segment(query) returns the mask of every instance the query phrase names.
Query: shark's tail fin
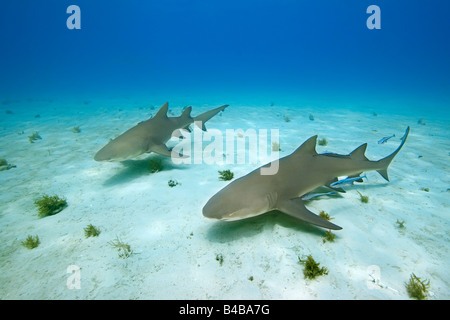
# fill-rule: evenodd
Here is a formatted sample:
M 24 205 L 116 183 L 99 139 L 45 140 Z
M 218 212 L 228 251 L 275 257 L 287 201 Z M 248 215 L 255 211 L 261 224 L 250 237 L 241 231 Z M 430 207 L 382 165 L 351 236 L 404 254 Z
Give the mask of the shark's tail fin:
M 410 127 L 408 126 L 405 132 L 405 133 L 401 139 L 402 141 L 399 147 L 390 155 L 378 161 L 380 164 L 381 169 L 377 170 L 377 171 L 382 177 L 388 181 L 389 181 L 388 173 L 387 171 L 388 167 L 392 161 L 393 159 L 401 149 L 406 141 L 407 138 L 410 131 Z
M 205 122 L 221 111 L 223 111 L 229 105 L 223 105 L 223 106 L 207 111 L 195 117 L 194 118 L 194 122 L 200 123 L 202 131 L 206 131 Z

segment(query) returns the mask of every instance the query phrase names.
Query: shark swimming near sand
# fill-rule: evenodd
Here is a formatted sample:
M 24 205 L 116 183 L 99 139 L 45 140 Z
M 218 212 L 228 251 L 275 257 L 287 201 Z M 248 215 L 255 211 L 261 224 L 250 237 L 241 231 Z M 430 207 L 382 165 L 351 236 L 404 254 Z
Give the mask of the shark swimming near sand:
M 207 131 L 204 123 L 221 111 L 225 110 L 228 105 L 224 105 L 220 107 L 207 111 L 195 117 L 190 116 L 192 107 L 187 107 L 179 117 L 167 117 L 168 105 L 167 101 L 159 110 L 155 116 L 136 125 L 108 143 L 95 154 L 94 160 L 99 161 L 121 161 L 133 158 L 145 153 L 154 152 L 166 156 L 184 157 L 186 156 L 173 154 L 171 150 L 166 145 L 167 141 L 174 135 L 181 136 L 181 132 L 175 133 L 179 130 L 184 129 L 190 131 L 189 126 L 195 122 L 203 131 Z
M 232 182 L 209 199 L 203 208 L 203 215 L 208 218 L 230 221 L 248 218 L 263 214 L 270 211 L 277 210 L 308 223 L 324 228 L 338 230 L 342 228 L 318 216 L 306 208 L 301 197 L 315 189 L 322 186 L 327 186 L 332 189 L 331 184 L 337 181 L 337 176 L 355 176 L 367 171 L 377 171 L 385 179 L 389 181 L 387 170 L 389 165 L 405 143 L 411 128 L 407 127 L 400 146 L 390 155 L 377 161 L 371 161 L 365 155 L 367 143 L 363 144 L 347 155 L 328 153 L 318 154 L 315 148 L 317 140 L 317 135 L 310 138 L 290 155 L 280 159 L 278 171 L 272 175 L 262 175 L 260 170 L 272 165 L 272 163 L 267 164 Z

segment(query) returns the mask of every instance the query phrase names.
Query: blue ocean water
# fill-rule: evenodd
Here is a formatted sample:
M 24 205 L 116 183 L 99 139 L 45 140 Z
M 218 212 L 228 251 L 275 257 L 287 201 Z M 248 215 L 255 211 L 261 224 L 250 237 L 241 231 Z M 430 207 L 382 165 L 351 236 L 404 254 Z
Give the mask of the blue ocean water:
M 271 102 L 319 106 L 348 106 L 357 108 L 378 107 L 444 111 L 450 106 L 450 22 L 448 15 L 450 4 L 444 0 L 421 1 L 299 1 L 295 0 L 221 1 L 181 0 L 153 1 L 59 1 L 4 0 L 0 12 L 0 96 L 3 101 L 31 98 L 73 100 L 133 97 L 151 100 L 156 98 L 167 100 L 180 95 L 211 103 L 267 104 Z M 81 30 L 68 30 L 66 8 L 73 3 L 81 8 Z M 381 29 L 369 30 L 366 25 L 368 6 L 373 4 L 381 8 Z
M 0 227 L 0 299 L 409 299 L 405 284 L 412 273 L 431 281 L 429 299 L 450 298 L 448 233 L 449 227 L 449 186 L 450 26 L 448 1 L 392 1 L 210 0 L 112 1 L 96 0 L 3 0 L 0 6 Z M 232 164 L 211 163 L 177 164 L 154 152 L 122 162 L 94 162 L 94 155 L 113 138 L 154 114 L 165 101 L 170 102 L 169 116 L 178 116 L 185 106 L 192 105 L 192 116 L 224 104 L 231 105 L 207 123 L 208 131 L 192 130 L 201 137 L 200 153 L 221 139 L 237 142 L 230 149 L 214 150 L 219 159 L 252 153 L 243 130 L 279 130 L 279 143 L 263 145 L 285 157 L 314 134 L 324 143 L 317 145 L 317 152 L 347 154 L 367 142 L 367 159 L 380 160 L 397 149 L 407 126 L 412 127 L 406 143 L 389 168 L 389 183 L 376 172 L 369 172 L 364 183 L 349 187 L 343 196 L 317 198 L 307 205 L 313 213 L 326 212 L 344 229 L 336 233 L 336 243 L 325 242 L 322 230 L 277 211 L 231 223 L 206 219 L 202 210 L 209 199 L 229 183 L 218 178 L 218 171 L 230 169 L 237 180 L 263 164 L 250 161 Z M 44 194 L 64 196 L 69 205 L 58 214 L 40 219 L 34 201 Z M 330 271 L 325 280 L 306 281 L 299 259 L 311 254 Z M 67 29 L 68 7 L 76 4 L 81 10 L 81 29 Z M 367 8 L 375 4 L 381 9 L 381 29 L 369 29 Z M 111 244 L 120 239 L 129 244 L 135 254 L 123 260 Z M 31 251 L 21 245 L 28 235 L 38 235 L 41 243 Z M 86 238 L 84 230 L 89 223 L 101 229 L 101 236 Z M 68 280 L 81 271 L 81 287 Z M 163 169 L 152 170 L 153 159 L 161 162 Z M 387 143 L 377 144 L 384 137 L 392 137 Z M 362 203 L 362 195 L 370 197 L 369 203 Z M 42 137 L 35 141 L 31 137 L 36 133 Z M 231 128 L 231 139 L 224 135 Z

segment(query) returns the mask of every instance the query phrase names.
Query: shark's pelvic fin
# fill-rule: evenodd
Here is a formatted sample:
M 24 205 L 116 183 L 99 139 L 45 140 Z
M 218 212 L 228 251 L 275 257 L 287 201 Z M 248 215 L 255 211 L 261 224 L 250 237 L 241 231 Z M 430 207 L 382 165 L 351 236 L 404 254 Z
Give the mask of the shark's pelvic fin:
M 163 144 L 158 144 L 160 145 L 154 145 L 152 146 L 150 151 L 153 152 L 158 153 L 158 154 L 170 157 L 181 158 L 188 158 L 190 157 L 185 155 L 174 153 L 172 153 L 172 150 L 167 147 L 167 146 Z
M 170 157 L 171 155 L 171 151 L 167 146 L 163 144 L 158 144 L 160 145 L 152 145 L 151 150 L 150 148 L 149 152 L 154 152 L 159 154 L 162 155 Z
M 286 200 L 280 203 L 278 209 L 284 213 L 296 218 L 318 226 L 325 228 L 335 230 L 339 230 L 343 228 L 334 224 L 318 216 L 310 211 L 306 208 L 302 199 L 300 198 L 295 198 L 290 200 Z

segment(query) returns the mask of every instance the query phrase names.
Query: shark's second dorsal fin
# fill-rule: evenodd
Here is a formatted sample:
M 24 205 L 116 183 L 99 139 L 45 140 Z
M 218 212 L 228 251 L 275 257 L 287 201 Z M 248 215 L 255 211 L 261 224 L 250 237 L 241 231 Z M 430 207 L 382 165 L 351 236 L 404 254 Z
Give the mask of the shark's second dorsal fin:
M 367 148 L 367 143 L 366 143 L 364 144 L 363 144 L 350 153 L 350 157 L 355 160 L 368 160 L 366 156 L 365 157 L 365 152 Z
M 316 136 L 313 136 L 307 140 L 299 147 L 295 150 L 293 154 L 298 155 L 298 154 L 302 154 L 317 155 L 316 149 L 315 149 L 318 135 L 314 135 Z
M 153 118 L 155 119 L 156 118 L 163 118 L 161 117 L 167 118 L 168 106 L 168 102 L 164 103 L 162 107 L 161 107 Z
M 189 123 L 188 125 L 183 128 L 184 129 L 188 130 L 190 133 L 189 126 L 193 121 L 194 123 L 194 118 L 191 117 L 191 113 L 192 107 L 190 106 L 186 108 L 185 108 L 182 113 L 179 117 L 180 121 L 188 121 Z
M 190 113 L 191 115 L 192 106 L 188 106 L 190 107 L 185 108 L 182 113 L 181 116 L 182 117 L 191 117 Z

